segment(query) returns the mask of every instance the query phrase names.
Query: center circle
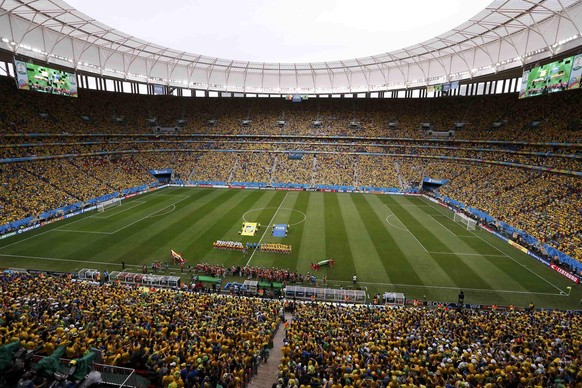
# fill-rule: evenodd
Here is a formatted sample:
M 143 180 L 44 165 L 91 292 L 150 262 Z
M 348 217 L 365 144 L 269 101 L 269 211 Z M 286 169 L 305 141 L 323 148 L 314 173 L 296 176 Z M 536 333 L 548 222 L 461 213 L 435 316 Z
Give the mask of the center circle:
M 264 207 L 262 208 L 258 208 L 252 209 L 248 211 L 243 214 L 242 219 L 245 222 L 250 222 L 246 219 L 246 215 L 253 212 L 269 209 L 289 210 L 290 211 L 300 213 L 303 217 L 304 218 L 300 221 L 292 224 L 287 224 L 290 226 L 294 226 L 302 223 L 305 222 L 306 218 L 306 214 L 298 210 L 290 208 L 269 207 Z

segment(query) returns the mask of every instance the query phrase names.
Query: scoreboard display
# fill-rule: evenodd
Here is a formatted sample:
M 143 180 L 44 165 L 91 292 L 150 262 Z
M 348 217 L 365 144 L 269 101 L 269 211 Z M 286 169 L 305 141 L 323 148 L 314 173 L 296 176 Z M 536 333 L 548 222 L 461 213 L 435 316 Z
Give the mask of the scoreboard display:
M 524 71 L 522 78 L 522 82 L 520 91 L 519 98 L 523 98 L 547 94 L 562 91 L 569 89 L 570 78 L 574 57 L 568 57 L 558 61 L 553 62 Z
M 41 66 L 17 60 L 15 60 L 16 80 L 18 88 L 24 90 L 33 90 L 39 92 L 75 97 L 78 97 L 76 74 L 64 71 L 55 69 L 45 66 Z

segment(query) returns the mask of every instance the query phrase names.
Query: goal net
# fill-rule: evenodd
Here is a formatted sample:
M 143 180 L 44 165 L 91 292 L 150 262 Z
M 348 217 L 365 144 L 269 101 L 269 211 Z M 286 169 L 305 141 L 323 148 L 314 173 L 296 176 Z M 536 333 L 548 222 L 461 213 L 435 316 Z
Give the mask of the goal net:
M 103 202 L 99 203 L 97 206 L 97 211 L 99 212 L 103 212 L 107 209 L 113 207 L 122 205 L 121 204 L 121 198 L 113 198 L 113 199 Z
M 461 224 L 465 225 L 467 230 L 472 231 L 474 231 L 476 227 L 477 221 L 470 218 L 464 214 L 462 213 L 454 213 L 454 221 Z

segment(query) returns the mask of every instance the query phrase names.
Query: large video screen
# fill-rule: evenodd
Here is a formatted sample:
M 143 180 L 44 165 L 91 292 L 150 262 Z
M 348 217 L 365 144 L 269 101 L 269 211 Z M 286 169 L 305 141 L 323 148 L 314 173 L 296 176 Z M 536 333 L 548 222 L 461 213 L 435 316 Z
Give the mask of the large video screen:
M 46 66 L 41 66 L 16 60 L 15 59 L 16 77 L 16 81 L 19 89 L 28 90 L 32 90 L 45 93 L 76 97 L 78 96 L 77 87 L 77 83 L 75 74 L 64 71 L 53 69 Z
M 560 61 L 557 61 L 525 71 L 522 77 L 522 83 L 520 91 L 519 98 L 530 97 L 562 91 L 569 89 L 570 77 L 574 57 L 568 57 Z
M 574 56 L 573 63 L 568 84 L 568 88 L 569 90 L 582 88 L 582 54 L 577 54 L 579 55 Z

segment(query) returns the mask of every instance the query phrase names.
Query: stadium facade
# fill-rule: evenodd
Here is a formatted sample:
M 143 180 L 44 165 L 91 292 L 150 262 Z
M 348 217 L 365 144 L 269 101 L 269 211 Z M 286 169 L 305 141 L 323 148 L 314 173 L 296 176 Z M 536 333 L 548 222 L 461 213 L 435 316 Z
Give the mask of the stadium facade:
M 579 47 L 582 34 L 582 4 L 577 0 L 554 1 L 539 0 L 535 1 L 497 0 L 462 25 L 432 39 L 394 51 L 365 57 L 314 63 L 274 63 L 250 62 L 210 57 L 200 54 L 182 52 L 150 43 L 111 28 L 87 16 L 60 0 L 4 1 L 0 6 L 0 48 L 6 53 L 33 59 L 42 63 L 74 70 L 79 76 L 80 87 L 103 90 L 153 94 L 153 85 L 162 85 L 165 91 L 179 95 L 280 95 L 293 94 L 316 95 L 342 95 L 364 97 L 419 97 L 440 95 L 439 91 L 427 93 L 427 86 L 459 82 L 461 86 L 450 93 L 465 95 L 512 92 L 519 89 L 518 79 L 522 70 L 539 62 L 559 59 Z M 10 73 L 12 59 L 4 54 L 0 73 Z

